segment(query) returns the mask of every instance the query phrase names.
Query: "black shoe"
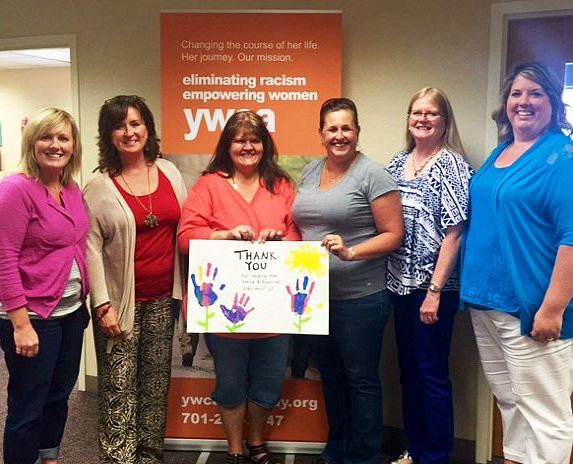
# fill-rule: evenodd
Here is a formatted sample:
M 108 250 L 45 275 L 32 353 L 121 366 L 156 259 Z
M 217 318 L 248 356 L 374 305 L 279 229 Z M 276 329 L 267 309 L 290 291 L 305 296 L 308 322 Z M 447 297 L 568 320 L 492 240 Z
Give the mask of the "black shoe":
M 253 446 L 246 442 L 246 447 L 248 451 L 248 458 L 252 463 L 257 464 L 279 464 L 279 461 L 270 454 L 265 445 L 266 444 L 256 445 Z
M 193 353 L 184 353 L 182 356 L 182 366 L 185 367 L 192 367 L 193 365 L 194 357 Z
M 227 453 L 225 460 L 225 464 L 246 464 L 247 460 L 246 456 L 242 454 L 233 454 Z
M 304 379 L 305 377 L 305 370 L 291 370 L 291 376 L 294 378 L 300 379 Z

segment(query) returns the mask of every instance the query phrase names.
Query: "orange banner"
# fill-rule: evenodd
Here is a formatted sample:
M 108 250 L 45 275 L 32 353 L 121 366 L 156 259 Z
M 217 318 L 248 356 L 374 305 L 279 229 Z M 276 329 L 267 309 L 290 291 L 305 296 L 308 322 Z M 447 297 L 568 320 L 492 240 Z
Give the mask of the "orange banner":
M 162 147 L 165 154 L 211 154 L 214 150 L 219 134 L 227 119 L 237 110 L 252 109 L 264 118 L 281 155 L 316 155 L 322 153 L 318 135 L 318 113 L 322 102 L 327 98 L 341 96 L 341 13 L 286 13 L 282 12 L 254 13 L 165 13 L 161 14 Z
M 311 380 L 301 380 L 289 379 L 284 382 L 281 398 L 278 404 L 271 412 L 267 419 L 268 430 L 266 436 L 267 441 L 315 442 L 325 442 L 328 430 L 320 382 Z M 168 401 L 168 418 L 166 432 L 166 438 L 172 438 L 225 439 L 221 417 L 215 404 L 210 397 L 215 382 L 213 378 L 176 378 L 171 378 L 171 383 Z

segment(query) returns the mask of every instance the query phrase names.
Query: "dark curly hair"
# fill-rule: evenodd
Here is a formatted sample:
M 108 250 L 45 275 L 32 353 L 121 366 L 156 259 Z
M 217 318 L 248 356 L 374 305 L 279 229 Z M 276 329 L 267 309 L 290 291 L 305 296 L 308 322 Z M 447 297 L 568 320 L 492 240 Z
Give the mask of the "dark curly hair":
M 148 131 L 148 139 L 144 148 L 144 157 L 148 162 L 152 162 L 157 158 L 162 156 L 153 116 L 143 98 L 135 95 L 119 95 L 115 97 L 105 101 L 100 110 L 98 124 L 98 141 L 99 155 L 97 171 L 102 172 L 107 172 L 110 176 L 114 177 L 121 174 L 123 168 L 120 156 L 112 142 L 112 133 L 117 127 L 121 125 L 126 117 L 129 108 L 134 108 L 139 112 Z
M 246 135 L 254 135 L 262 141 L 263 145 L 263 154 L 258 166 L 258 170 L 259 176 L 268 191 L 275 194 L 275 188 L 277 181 L 282 180 L 292 183 L 290 176 L 277 164 L 278 154 L 275 143 L 262 118 L 252 111 L 240 111 L 235 113 L 229 118 L 224 127 L 214 152 L 203 174 L 222 172 L 228 177 L 233 177 L 235 171 L 230 154 L 230 149 L 233 138 L 242 131 Z

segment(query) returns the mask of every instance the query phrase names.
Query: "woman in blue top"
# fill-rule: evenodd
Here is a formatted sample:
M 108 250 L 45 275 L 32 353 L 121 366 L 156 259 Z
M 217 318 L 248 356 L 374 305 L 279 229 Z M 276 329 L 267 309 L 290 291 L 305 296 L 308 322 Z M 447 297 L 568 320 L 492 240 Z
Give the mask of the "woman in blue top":
M 472 170 L 463 157 L 464 152 L 458 133 L 452 109 L 447 97 L 440 89 L 427 87 L 417 92 L 410 101 L 406 126 L 406 149 L 393 157 L 389 169 L 400 189 L 404 214 L 405 236 L 400 248 L 389 255 L 387 280 L 391 301 L 394 307 L 394 319 L 401 373 L 403 416 L 409 451 L 402 454 L 394 463 L 401 464 L 423 463 L 448 464 L 453 444 L 453 415 L 452 392 L 448 366 L 454 317 L 459 306 L 459 283 L 457 267 L 462 227 L 468 216 L 468 185 Z
M 570 399 L 573 389 L 573 212 L 571 192 L 573 184 L 573 144 L 571 138 L 563 134 L 563 128 L 571 135 L 573 128 L 566 119 L 559 81 L 544 67 L 536 62 L 517 65 L 505 79 L 501 93 L 501 105 L 494 114 L 501 142 L 472 180 L 470 190 L 471 216 L 464 245 L 461 298 L 472 307 L 472 320 L 484 371 L 501 411 L 504 435 L 503 446 L 506 463 L 568 464 L 573 442 L 573 418 Z

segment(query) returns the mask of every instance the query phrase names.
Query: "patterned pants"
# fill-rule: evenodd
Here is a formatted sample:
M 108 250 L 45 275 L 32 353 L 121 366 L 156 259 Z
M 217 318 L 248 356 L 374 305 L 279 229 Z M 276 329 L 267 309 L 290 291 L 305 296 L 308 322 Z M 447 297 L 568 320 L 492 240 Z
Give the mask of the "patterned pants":
M 133 336 L 114 345 L 110 353 L 105 352 L 107 339 L 96 326 L 95 332 L 98 363 L 98 414 L 100 462 L 104 464 L 154 464 L 162 462 L 163 446 L 168 391 L 170 379 L 172 343 L 174 324 L 174 315 L 171 298 L 167 297 L 154 301 L 136 302 Z

